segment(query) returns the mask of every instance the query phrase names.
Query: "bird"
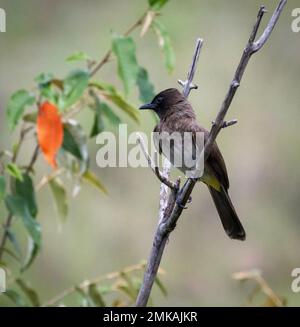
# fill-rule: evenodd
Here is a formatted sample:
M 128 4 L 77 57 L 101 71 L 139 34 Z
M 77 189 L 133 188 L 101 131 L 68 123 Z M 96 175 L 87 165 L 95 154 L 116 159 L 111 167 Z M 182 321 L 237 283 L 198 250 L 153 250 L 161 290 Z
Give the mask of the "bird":
M 229 179 L 224 159 L 216 142 L 214 142 L 211 147 L 211 151 L 204 165 L 203 173 L 199 179 L 202 183 L 206 184 L 211 195 L 226 234 L 232 239 L 245 240 L 246 234 L 233 205 L 228 192 L 229 188 Z M 175 132 L 182 134 L 188 132 L 194 135 L 198 132 L 204 133 L 204 145 L 209 136 L 209 132 L 197 122 L 196 114 L 188 100 L 175 88 L 169 88 L 158 93 L 151 102 L 140 106 L 139 110 L 151 109 L 158 115 L 159 120 L 153 132 L 159 134 L 166 133 L 171 134 Z M 154 142 L 157 152 L 165 154 L 162 149 L 161 143 Z M 191 149 L 198 149 L 197 144 L 193 136 Z M 188 170 L 183 164 L 179 169 L 186 174 Z M 168 158 L 173 165 L 174 161 L 174 153 Z M 175 148 L 180 144 L 173 144 L 173 153 Z M 188 154 L 192 157 L 192 152 Z

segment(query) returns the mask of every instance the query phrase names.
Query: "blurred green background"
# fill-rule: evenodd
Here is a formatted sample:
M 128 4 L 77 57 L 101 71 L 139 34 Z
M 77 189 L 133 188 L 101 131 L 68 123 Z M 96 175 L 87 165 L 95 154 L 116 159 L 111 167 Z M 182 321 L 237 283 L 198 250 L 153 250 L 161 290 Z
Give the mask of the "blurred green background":
M 300 305 L 300 295 L 291 291 L 291 269 L 300 266 L 300 223 L 299 210 L 300 176 L 300 136 L 299 132 L 300 104 L 299 77 L 300 34 L 291 31 L 291 11 L 300 4 L 295 0 L 288 3 L 269 41 L 263 49 L 251 59 L 240 88 L 227 115 L 228 119 L 238 118 L 238 124 L 221 132 L 218 142 L 225 158 L 231 183 L 230 194 L 247 233 L 246 242 L 231 241 L 225 234 L 206 187 L 202 184 L 195 188 L 192 203 L 182 216 L 176 229 L 171 235 L 161 265 L 168 273 L 162 278 L 169 292 L 167 299 L 156 291 L 153 298 L 155 305 L 178 306 L 240 306 L 244 304 L 250 288 L 232 279 L 231 274 L 237 271 L 259 268 L 276 293 L 286 298 L 290 306 Z M 47 300 L 65 288 L 86 279 L 120 269 L 148 257 L 157 220 L 159 182 L 148 168 L 120 168 L 102 169 L 96 167 L 95 157 L 98 148 L 94 140 L 90 143 L 92 166 L 109 191 L 108 197 L 86 186 L 75 199 L 70 197 L 70 212 L 68 222 L 59 228 L 50 192 L 46 187 L 39 194 L 39 219 L 43 229 L 43 249 L 35 263 L 26 274 L 26 278 L 40 291 L 43 300 Z M 0 115 L 1 131 L 0 148 L 9 148 L 17 136 L 17 131 L 11 136 L 6 126 L 4 112 L 10 94 L 17 89 L 34 87 L 33 78 L 41 72 L 52 72 L 62 78 L 72 67 L 64 59 L 77 50 L 85 51 L 95 58 L 101 58 L 110 45 L 111 31 L 122 32 L 136 20 L 147 7 L 147 1 L 51 0 L 1 0 L 0 5 L 7 12 L 7 33 L 0 33 L 1 56 L 0 65 Z M 151 32 L 141 39 L 136 31 L 138 61 L 146 67 L 157 91 L 170 87 L 177 87 L 176 79 L 185 78 L 197 37 L 203 37 L 204 43 L 195 80 L 200 88 L 189 96 L 199 120 L 207 129 L 219 109 L 245 45 L 260 5 L 265 4 L 269 12 L 263 21 L 264 25 L 277 4 L 275 0 L 244 1 L 232 0 L 172 0 L 165 6 L 161 19 L 168 29 L 176 55 L 176 67 L 173 75 L 167 75 L 155 37 Z M 131 132 L 137 130 L 151 132 L 155 123 L 150 113 L 142 112 L 140 126 L 128 120 Z M 97 77 L 121 86 L 116 75 L 115 63 L 109 63 Z M 38 176 L 50 169 L 41 157 L 38 163 Z M 140 103 L 137 94 L 133 93 L 130 99 L 137 107 Z M 90 119 L 84 112 L 80 120 L 84 122 Z M 20 159 L 28 160 L 26 148 Z M 6 216 L 1 207 L 1 224 Z

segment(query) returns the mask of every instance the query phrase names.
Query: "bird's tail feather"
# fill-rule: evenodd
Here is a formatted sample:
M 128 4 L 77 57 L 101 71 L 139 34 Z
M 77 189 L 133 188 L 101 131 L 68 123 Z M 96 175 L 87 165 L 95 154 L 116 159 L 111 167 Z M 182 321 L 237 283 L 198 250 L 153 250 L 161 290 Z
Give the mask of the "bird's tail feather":
M 219 215 L 225 231 L 230 238 L 235 239 L 241 240 L 245 240 L 246 234 L 242 225 L 237 215 L 229 196 L 226 190 L 222 186 L 220 191 L 218 191 L 213 188 L 209 186 L 208 187 Z

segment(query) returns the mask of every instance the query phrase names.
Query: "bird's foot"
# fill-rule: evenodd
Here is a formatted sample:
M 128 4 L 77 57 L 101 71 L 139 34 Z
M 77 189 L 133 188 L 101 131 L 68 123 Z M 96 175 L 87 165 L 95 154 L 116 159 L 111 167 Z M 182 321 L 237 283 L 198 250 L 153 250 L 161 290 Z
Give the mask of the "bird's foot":
M 179 200 L 177 196 L 176 200 L 176 204 L 182 209 L 187 209 L 187 207 L 182 204 L 180 198 Z
M 182 204 L 182 200 L 180 198 L 180 194 L 178 194 L 176 198 L 176 204 L 182 209 L 187 209 L 188 207 Z M 190 196 L 187 202 L 187 203 L 191 203 L 192 201 L 192 197 Z

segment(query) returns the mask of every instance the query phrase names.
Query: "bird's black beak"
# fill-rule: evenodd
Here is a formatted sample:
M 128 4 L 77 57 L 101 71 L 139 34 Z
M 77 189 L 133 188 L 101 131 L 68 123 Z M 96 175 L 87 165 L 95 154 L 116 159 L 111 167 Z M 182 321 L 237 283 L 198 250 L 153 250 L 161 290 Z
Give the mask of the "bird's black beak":
M 155 110 L 156 109 L 156 105 L 152 103 L 147 103 L 149 104 L 145 104 L 139 107 L 140 110 L 149 109 Z

